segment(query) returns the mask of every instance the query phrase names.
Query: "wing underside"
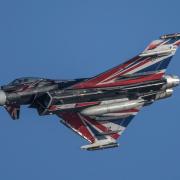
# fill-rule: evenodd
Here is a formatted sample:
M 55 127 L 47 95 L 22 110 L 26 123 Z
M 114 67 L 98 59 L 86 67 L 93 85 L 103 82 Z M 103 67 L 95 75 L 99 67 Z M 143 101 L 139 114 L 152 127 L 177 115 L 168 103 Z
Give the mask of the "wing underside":
M 122 134 L 133 118 L 139 111 L 139 109 L 130 109 L 132 110 L 123 111 L 115 113 L 108 114 L 100 117 L 93 117 L 85 116 L 77 112 L 63 112 L 56 114 L 61 118 L 61 122 L 69 128 L 71 129 L 89 142 L 90 144 L 81 147 L 82 149 L 91 150 L 95 150 L 108 148 L 117 147 L 118 145 L 117 140 Z

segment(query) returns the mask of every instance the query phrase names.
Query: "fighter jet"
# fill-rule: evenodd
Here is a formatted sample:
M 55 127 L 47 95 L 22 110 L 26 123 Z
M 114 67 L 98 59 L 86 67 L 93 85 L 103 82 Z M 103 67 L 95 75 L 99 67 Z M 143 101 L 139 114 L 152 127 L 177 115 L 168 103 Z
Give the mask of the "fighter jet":
M 173 93 L 173 88 L 180 84 L 180 80 L 178 76 L 165 74 L 166 70 L 180 43 L 180 33 L 162 35 L 158 40 L 152 41 L 143 52 L 129 60 L 94 77 L 70 80 L 54 80 L 42 78 L 37 78 L 27 77 L 17 79 L 6 85 L 1 86 L 0 95 L 0 105 L 3 106 L 14 120 L 19 119 L 20 109 L 21 105 L 29 105 L 28 108 L 35 108 L 41 116 L 48 115 L 57 115 L 62 123 L 87 140 L 90 143 L 81 147 L 82 149 L 91 150 L 97 150 L 116 147 L 119 145 L 117 140 L 122 134 L 132 120 L 144 106 L 148 106 L 158 100 L 170 97 Z

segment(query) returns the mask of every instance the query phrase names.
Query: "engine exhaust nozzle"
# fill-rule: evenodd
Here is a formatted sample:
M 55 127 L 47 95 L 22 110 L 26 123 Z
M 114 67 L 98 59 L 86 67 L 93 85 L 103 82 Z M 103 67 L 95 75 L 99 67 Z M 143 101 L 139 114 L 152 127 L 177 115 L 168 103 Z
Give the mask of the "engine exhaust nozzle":
M 172 75 L 168 75 L 164 76 L 164 77 L 166 81 L 166 83 L 163 88 L 163 89 L 167 89 L 175 87 L 179 85 L 180 83 L 180 78 L 178 76 Z

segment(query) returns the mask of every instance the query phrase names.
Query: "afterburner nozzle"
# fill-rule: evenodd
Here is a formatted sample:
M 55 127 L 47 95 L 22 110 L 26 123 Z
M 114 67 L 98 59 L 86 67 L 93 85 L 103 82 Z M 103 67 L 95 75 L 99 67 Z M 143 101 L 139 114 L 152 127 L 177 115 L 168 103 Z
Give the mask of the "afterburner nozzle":
M 4 91 L 0 90 L 0 106 L 1 106 L 5 105 L 6 101 L 6 93 Z
M 164 77 L 166 81 L 166 83 L 163 88 L 163 89 L 167 89 L 175 87 L 179 85 L 180 83 L 180 78 L 178 76 L 172 75 L 165 75 Z

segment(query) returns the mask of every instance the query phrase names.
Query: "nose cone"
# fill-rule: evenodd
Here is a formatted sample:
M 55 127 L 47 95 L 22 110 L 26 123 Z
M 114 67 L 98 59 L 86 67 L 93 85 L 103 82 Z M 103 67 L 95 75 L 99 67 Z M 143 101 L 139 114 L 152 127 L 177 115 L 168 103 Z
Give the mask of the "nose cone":
M 5 105 L 6 101 L 6 95 L 4 91 L 0 90 L 0 106 L 1 106 Z

